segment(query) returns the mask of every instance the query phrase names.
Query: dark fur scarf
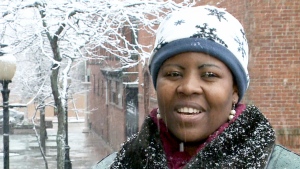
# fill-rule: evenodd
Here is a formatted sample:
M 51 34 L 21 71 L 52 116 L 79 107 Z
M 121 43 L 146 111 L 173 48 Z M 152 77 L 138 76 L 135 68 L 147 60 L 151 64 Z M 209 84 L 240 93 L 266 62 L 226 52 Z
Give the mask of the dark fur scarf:
M 265 118 L 255 106 L 247 106 L 246 110 L 222 133 L 211 142 L 204 147 L 184 168 L 189 169 L 210 168 L 239 168 L 254 168 L 265 168 L 275 143 L 275 134 L 267 119 Z M 159 136 L 159 133 L 156 126 L 149 116 L 147 117 L 139 134 L 130 139 L 123 145 L 114 162 L 111 168 L 126 169 L 167 169 L 167 162 Z

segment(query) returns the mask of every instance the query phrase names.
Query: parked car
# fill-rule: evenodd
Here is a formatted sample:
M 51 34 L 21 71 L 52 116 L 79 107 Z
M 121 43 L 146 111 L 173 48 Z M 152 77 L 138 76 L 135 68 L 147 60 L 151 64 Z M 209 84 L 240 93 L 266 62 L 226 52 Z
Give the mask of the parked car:
M 18 111 L 13 109 L 9 109 L 9 123 L 15 125 L 19 124 L 20 123 L 24 120 L 24 114 L 26 113 Z M 3 110 L 0 110 L 0 124 L 2 127 L 3 121 Z

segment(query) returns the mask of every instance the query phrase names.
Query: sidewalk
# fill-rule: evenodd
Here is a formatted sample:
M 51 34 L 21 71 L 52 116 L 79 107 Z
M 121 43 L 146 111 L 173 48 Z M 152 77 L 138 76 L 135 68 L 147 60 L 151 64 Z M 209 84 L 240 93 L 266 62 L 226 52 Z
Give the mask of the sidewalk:
M 92 132 L 88 133 L 83 133 L 84 126 L 84 122 L 82 121 L 73 121 L 68 123 L 69 129 L 68 139 L 70 148 L 70 158 L 72 162 L 72 169 L 90 169 L 94 165 L 100 160 L 113 151 L 99 136 Z M 42 169 L 46 168 L 45 163 L 41 155 L 38 145 L 36 136 L 33 134 L 22 135 L 20 134 L 10 134 L 10 169 Z M 57 123 L 53 122 L 53 128 L 47 129 L 48 138 L 46 142 L 46 157 L 49 169 L 53 169 L 57 168 L 56 164 L 56 141 Z M 0 168 L 3 168 L 3 155 L 1 152 L 0 157 Z M 3 142 L 1 140 L 0 150 L 2 153 Z M 1 136 L 2 140 L 3 140 L 2 134 Z

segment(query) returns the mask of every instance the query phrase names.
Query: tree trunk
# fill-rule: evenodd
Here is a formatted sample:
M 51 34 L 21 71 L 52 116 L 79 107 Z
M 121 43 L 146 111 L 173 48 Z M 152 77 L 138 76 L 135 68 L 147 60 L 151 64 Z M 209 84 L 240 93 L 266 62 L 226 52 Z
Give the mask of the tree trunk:
M 46 137 L 47 135 L 45 121 L 45 109 L 44 107 L 40 109 L 40 141 L 42 149 L 44 154 L 46 155 Z
M 58 116 L 58 126 L 56 142 L 57 142 L 57 169 L 64 169 L 65 159 L 65 137 L 64 125 L 65 117 L 64 113 L 63 113 L 59 111 Z
M 54 97 L 55 103 L 57 107 L 58 112 L 57 116 L 58 120 L 58 125 L 56 141 L 57 143 L 57 169 L 64 169 L 65 151 L 64 146 L 65 148 L 65 141 L 64 143 L 65 137 L 64 123 L 65 121 L 65 111 L 62 103 L 60 94 L 58 88 L 58 76 L 59 68 L 55 68 L 57 69 L 52 70 L 51 78 L 51 82 L 52 92 Z
M 52 68 L 51 81 L 51 83 L 52 93 L 54 97 L 55 105 L 57 106 L 58 114 L 57 116 L 58 120 L 58 125 L 56 141 L 57 143 L 57 169 L 64 169 L 65 155 L 65 138 L 66 134 L 64 129 L 65 115 L 64 105 L 63 104 L 62 97 L 60 94 L 58 85 L 58 81 L 60 66 L 55 63 Z M 59 34 L 64 30 L 65 24 L 62 24 L 58 29 L 53 37 L 47 32 L 47 36 L 50 42 L 52 53 L 53 51 L 53 59 L 58 62 L 60 63 L 62 60 L 59 49 L 58 44 L 58 38 Z

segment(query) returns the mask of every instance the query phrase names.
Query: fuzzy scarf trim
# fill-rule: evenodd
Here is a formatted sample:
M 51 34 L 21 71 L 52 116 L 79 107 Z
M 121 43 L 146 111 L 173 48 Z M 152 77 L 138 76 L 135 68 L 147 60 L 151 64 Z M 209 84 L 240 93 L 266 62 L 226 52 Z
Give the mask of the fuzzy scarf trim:
M 184 166 L 184 169 L 215 168 L 254 168 L 252 169 L 263 168 L 266 166 L 273 147 L 275 143 L 275 133 L 267 119 L 264 116 L 255 106 L 247 106 L 246 110 L 231 124 L 220 134 L 203 148 L 203 149 Z M 156 125 L 150 117 L 147 117 L 140 132 L 125 143 L 120 151 L 111 167 L 116 169 L 125 168 L 123 169 L 140 168 L 153 168 L 168 169 L 166 157 L 163 149 L 158 130 Z
M 164 150 L 165 153 L 167 158 L 168 163 L 168 167 L 174 169 L 180 169 L 190 161 L 192 157 L 186 151 L 180 152 L 179 146 L 183 142 L 179 140 L 168 131 L 167 127 L 162 119 L 157 119 L 157 108 L 156 110 L 154 109 L 150 114 L 151 118 L 158 127 L 160 130 L 160 136 Z M 233 123 L 246 108 L 247 107 L 243 104 L 238 104 L 235 109 L 236 110 L 236 114 L 232 120 L 227 122 L 222 125 L 212 134 L 205 140 L 201 142 L 199 142 L 199 147 L 198 145 L 197 152 L 201 150 L 209 143 L 213 140 L 220 134 L 232 123 Z

